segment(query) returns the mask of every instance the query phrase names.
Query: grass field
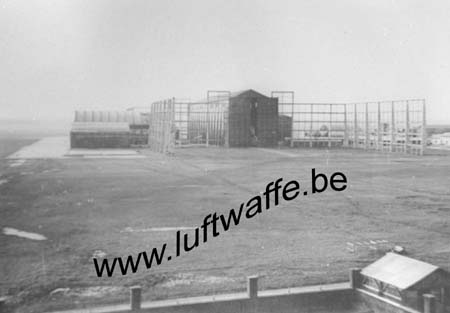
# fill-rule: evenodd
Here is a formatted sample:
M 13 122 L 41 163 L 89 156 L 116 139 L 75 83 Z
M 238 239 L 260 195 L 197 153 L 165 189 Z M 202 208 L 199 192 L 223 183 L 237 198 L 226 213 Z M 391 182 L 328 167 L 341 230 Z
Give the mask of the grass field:
M 72 159 L 27 160 L 22 165 L 11 167 L 11 161 L 3 157 L 27 142 L 18 142 L 14 145 L 2 143 L 3 147 L 0 163 L 1 179 L 6 180 L 0 187 L 0 226 L 38 233 L 48 237 L 42 242 L 17 237 L 0 235 L 0 291 L 18 312 L 28 312 L 87 306 L 98 304 L 126 301 L 129 286 L 137 284 L 143 286 L 144 300 L 229 292 L 245 289 L 245 276 L 256 274 L 262 276 L 261 287 L 265 289 L 342 281 L 346 280 L 349 268 L 363 266 L 373 261 L 395 245 L 402 245 L 410 255 L 450 270 L 450 155 L 413 156 L 349 150 L 261 149 L 184 148 L 176 150 L 173 156 L 165 157 L 144 150 L 145 159 Z M 175 231 L 148 231 L 151 227 L 198 227 L 207 213 L 224 213 L 261 192 L 267 183 L 280 177 L 286 180 L 295 179 L 309 185 L 311 167 L 323 173 L 344 172 L 349 182 L 347 190 L 340 192 L 328 190 L 324 193 L 299 197 L 291 202 L 282 202 L 278 206 L 240 224 L 188 253 L 148 270 L 143 268 L 134 274 L 97 278 L 91 257 L 96 253 L 104 253 L 108 258 L 138 253 L 174 241 Z

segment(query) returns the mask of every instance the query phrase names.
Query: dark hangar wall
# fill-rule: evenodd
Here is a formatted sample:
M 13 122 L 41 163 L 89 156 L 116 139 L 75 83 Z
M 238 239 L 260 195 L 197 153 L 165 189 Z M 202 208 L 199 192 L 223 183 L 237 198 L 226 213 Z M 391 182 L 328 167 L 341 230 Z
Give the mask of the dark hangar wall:
M 278 99 L 265 96 L 253 90 L 247 90 L 230 97 L 229 116 L 229 147 L 236 147 L 261 146 L 272 146 L 276 145 L 278 137 Z

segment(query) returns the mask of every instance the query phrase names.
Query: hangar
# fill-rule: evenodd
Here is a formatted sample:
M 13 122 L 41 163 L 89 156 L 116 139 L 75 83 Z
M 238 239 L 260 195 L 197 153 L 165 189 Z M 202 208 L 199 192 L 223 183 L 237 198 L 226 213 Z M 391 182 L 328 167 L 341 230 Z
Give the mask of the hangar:
M 87 148 L 91 149 L 100 148 L 128 148 L 132 146 L 140 146 L 148 144 L 148 114 L 144 112 L 130 111 L 89 111 L 75 111 L 75 115 L 70 134 L 70 142 L 71 148 Z
M 152 103 L 150 112 L 149 145 L 151 149 L 166 153 L 171 147 L 193 145 L 236 147 L 289 145 L 293 147 L 344 147 L 391 152 L 399 152 L 423 155 L 426 139 L 425 99 L 417 99 L 376 101 L 352 103 L 348 102 L 340 103 L 327 102 L 319 103 L 296 103 L 293 91 L 274 91 L 268 96 L 251 89 L 238 92 L 219 90 L 208 90 L 206 99 L 195 101 L 172 98 Z
M 235 92 L 216 90 L 208 90 L 206 99 L 193 101 L 177 98 L 171 98 L 154 102 L 142 111 L 133 110 L 121 112 L 105 111 L 77 111 L 71 134 L 73 148 L 93 148 L 97 147 L 124 148 L 134 146 L 146 146 L 155 151 L 166 153 L 175 147 L 186 146 L 207 146 L 211 145 L 229 147 L 273 147 L 283 145 L 294 147 L 341 147 L 390 152 L 399 152 L 423 155 L 426 146 L 426 128 L 425 99 L 418 99 L 348 103 L 299 103 L 294 101 L 294 91 L 272 91 L 269 96 L 251 89 Z M 124 128 L 112 123 L 128 123 L 128 135 Z M 107 143 L 97 141 L 108 137 Z
M 187 121 L 187 129 L 183 138 L 183 131 L 178 133 L 177 136 L 179 143 L 183 143 L 183 139 L 198 144 L 204 143 L 234 147 L 265 146 L 272 146 L 276 145 L 278 133 L 278 99 L 266 96 L 251 89 L 247 90 L 231 93 L 225 98 L 220 97 L 186 104 L 175 101 L 175 110 L 182 110 L 181 106 L 187 106 L 186 114 L 183 117 L 183 112 L 175 111 L 176 118 L 175 121 L 177 129 L 182 130 L 184 124 L 182 120 L 184 117 Z

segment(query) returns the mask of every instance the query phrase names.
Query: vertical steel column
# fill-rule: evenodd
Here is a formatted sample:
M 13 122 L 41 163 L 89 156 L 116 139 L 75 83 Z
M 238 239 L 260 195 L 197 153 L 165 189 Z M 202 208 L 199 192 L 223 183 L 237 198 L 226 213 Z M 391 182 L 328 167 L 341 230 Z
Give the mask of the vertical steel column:
M 161 150 L 164 154 L 165 152 L 165 142 L 166 140 L 165 135 L 165 131 L 167 116 L 167 100 L 164 100 L 162 110 L 162 115 L 161 134 Z
M 369 117 L 368 108 L 368 104 L 366 101 L 365 106 L 365 149 L 368 150 L 369 148 L 369 142 L 370 138 L 369 133 Z
M 421 149 L 420 153 L 422 156 L 425 152 L 426 147 L 427 143 L 427 139 L 426 122 L 426 106 L 425 99 L 423 99 L 422 112 L 422 125 L 421 144 Z
M 395 150 L 394 148 L 396 137 L 396 131 L 395 120 L 394 101 L 392 101 L 391 106 L 391 128 L 390 126 L 391 133 L 390 152 L 392 152 Z
M 291 116 L 292 120 L 291 123 L 292 127 L 291 125 L 291 148 L 295 147 L 294 146 L 294 100 L 292 95 L 291 112 Z
M 310 131 L 309 138 L 310 136 L 310 141 L 309 143 L 311 148 L 313 145 L 313 140 L 312 142 L 313 138 L 313 104 L 311 104 L 311 112 L 310 127 Z
M 206 110 L 206 146 L 209 146 L 209 126 L 210 122 L 209 109 L 209 98 L 208 100 Z
M 332 104 L 330 104 L 330 121 L 328 133 L 327 135 L 328 139 L 328 146 L 330 149 L 331 145 L 331 135 L 332 129 L 331 131 L 332 127 Z
M 409 102 L 407 99 L 406 104 L 406 110 L 405 115 L 406 113 L 405 119 L 406 117 L 405 124 L 406 122 L 405 131 L 405 135 L 404 152 L 406 153 L 408 152 L 409 144 L 409 132 L 410 128 L 409 121 Z
M 190 116 L 191 104 L 189 103 L 187 103 L 187 124 L 186 129 L 187 127 L 186 138 L 187 136 L 186 140 L 188 144 L 191 144 L 191 138 L 192 138 L 190 134 L 192 130 L 192 123 L 190 121 Z
M 229 113 L 230 101 L 230 97 L 228 97 L 228 105 L 227 103 L 224 109 L 224 133 L 225 147 L 229 148 Z
M 381 106 L 379 101 L 378 103 L 377 110 L 377 142 L 376 147 L 377 145 L 377 150 L 382 150 L 383 148 L 382 136 L 381 129 Z
M 347 104 L 344 104 L 344 146 L 347 147 L 348 147 L 349 143 L 348 134 L 347 117 Z
M 168 132 L 169 139 L 168 144 L 168 152 L 172 153 L 173 151 L 174 144 L 175 138 L 175 121 L 176 103 L 175 98 L 173 97 L 171 102 L 171 108 L 169 117 Z
M 358 147 L 359 140 L 358 137 L 358 130 L 357 113 L 357 105 L 355 102 L 354 107 L 354 131 L 353 129 L 354 134 L 353 147 L 356 148 Z

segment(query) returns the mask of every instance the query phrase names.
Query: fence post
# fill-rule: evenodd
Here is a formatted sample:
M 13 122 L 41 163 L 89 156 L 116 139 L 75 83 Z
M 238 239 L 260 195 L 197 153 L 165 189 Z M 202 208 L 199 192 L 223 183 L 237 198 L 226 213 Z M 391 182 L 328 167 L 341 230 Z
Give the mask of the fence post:
M 248 297 L 252 299 L 257 297 L 258 289 L 258 276 L 249 276 L 247 279 L 247 291 Z
M 357 268 L 352 268 L 349 273 L 350 285 L 351 288 L 354 289 L 358 287 L 359 287 L 360 279 L 360 275 L 361 269 Z
M 6 297 L 0 297 L 0 313 L 6 313 Z
M 141 287 L 139 286 L 132 286 L 134 287 L 130 287 L 130 302 L 131 310 L 140 310 L 141 306 Z
M 436 298 L 434 295 L 430 294 L 424 294 L 423 297 L 424 302 L 423 300 L 424 305 L 423 312 L 426 313 L 435 313 L 436 311 Z

